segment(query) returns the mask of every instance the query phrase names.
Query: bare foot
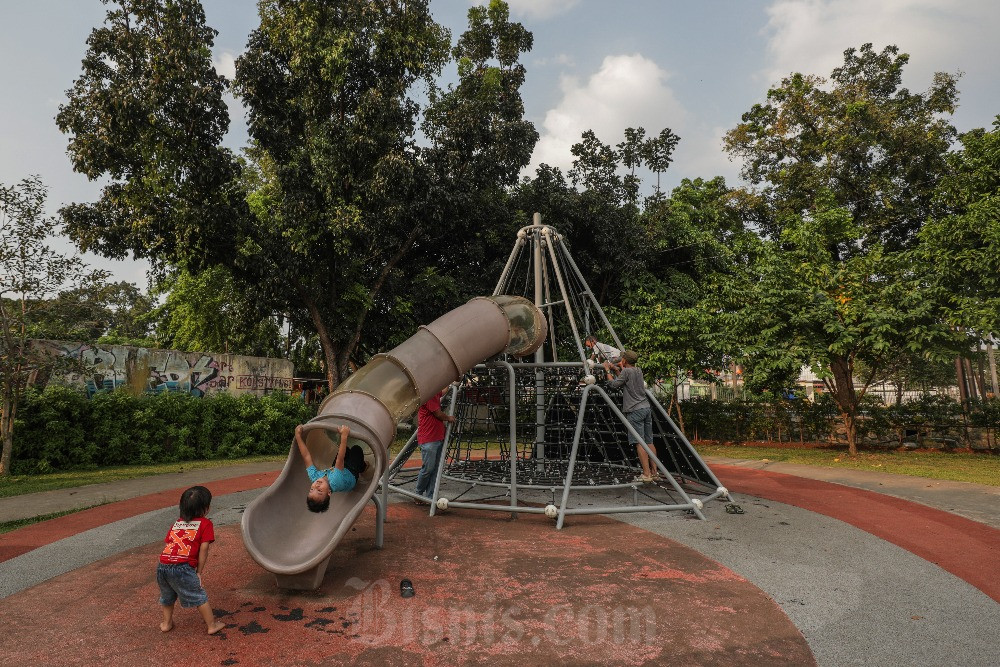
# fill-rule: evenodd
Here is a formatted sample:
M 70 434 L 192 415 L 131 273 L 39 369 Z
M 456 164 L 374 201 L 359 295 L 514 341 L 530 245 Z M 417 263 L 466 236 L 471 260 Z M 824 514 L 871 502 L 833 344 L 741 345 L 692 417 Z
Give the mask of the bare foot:
M 160 626 L 161 632 L 168 632 L 172 630 L 174 626 L 175 625 L 171 622 L 169 623 L 161 622 Z
M 217 633 L 225 628 L 225 624 L 217 621 L 212 624 L 208 629 L 208 634 L 213 635 Z

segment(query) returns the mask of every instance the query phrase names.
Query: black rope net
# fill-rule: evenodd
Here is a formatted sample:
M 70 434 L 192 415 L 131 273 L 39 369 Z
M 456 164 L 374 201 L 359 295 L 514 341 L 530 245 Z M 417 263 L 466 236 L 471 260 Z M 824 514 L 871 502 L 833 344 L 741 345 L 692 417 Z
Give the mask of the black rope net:
M 502 366 L 479 368 L 466 375 L 458 391 L 455 413 L 457 420 L 450 437 L 444 473 L 446 479 L 486 485 L 509 486 L 512 482 L 512 459 L 517 487 L 548 489 L 562 486 L 566 480 L 574 441 L 579 430 L 577 453 L 571 484 L 571 488 L 611 488 L 632 485 L 641 471 L 635 445 L 629 444 L 626 427 L 598 391 L 591 391 L 581 419 L 581 406 L 584 388 L 581 367 L 555 366 L 514 368 L 515 442 L 511 445 L 511 381 L 509 368 Z M 714 491 L 715 484 L 707 470 L 671 424 L 662 418 L 654 421 L 654 443 L 658 457 L 681 485 L 700 491 Z M 620 407 L 620 393 L 606 388 L 612 400 Z
M 621 408 L 621 393 L 603 384 L 603 368 L 594 369 L 586 360 L 592 353 L 582 343 L 589 334 L 612 347 L 619 347 L 609 324 L 572 258 L 564 240 L 532 228 L 529 241 L 521 246 L 498 288 L 498 293 L 522 296 L 541 304 L 550 331 L 539 366 L 517 364 L 524 360 L 502 357 L 514 365 L 513 402 L 509 367 L 503 364 L 481 365 L 465 375 L 458 388 L 454 413 L 458 419 L 451 431 L 444 463 L 443 479 L 480 486 L 495 486 L 501 494 L 513 484 L 520 488 L 552 490 L 563 487 L 569 471 L 570 455 L 579 430 L 577 454 L 570 483 L 572 489 L 618 488 L 633 485 L 641 471 L 636 447 L 628 442 L 628 430 L 600 392 L 591 390 L 581 419 L 580 414 L 586 376 L 594 374 L 616 407 Z M 718 482 L 660 406 L 653 405 L 654 441 L 657 457 L 685 492 L 715 492 Z M 400 486 L 416 480 L 416 472 L 401 467 L 417 445 L 411 442 L 390 474 Z M 661 482 L 658 487 L 672 493 L 669 483 Z M 532 243 L 542 249 L 538 254 L 533 253 Z M 511 408 L 515 411 L 512 439 Z

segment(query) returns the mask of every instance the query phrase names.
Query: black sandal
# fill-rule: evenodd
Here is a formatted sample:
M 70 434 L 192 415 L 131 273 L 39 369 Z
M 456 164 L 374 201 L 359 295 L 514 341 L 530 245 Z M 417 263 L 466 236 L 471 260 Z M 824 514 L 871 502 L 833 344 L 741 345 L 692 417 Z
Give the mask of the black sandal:
M 728 503 L 725 507 L 726 512 L 732 514 L 745 514 L 744 510 L 738 505 L 733 503 Z
M 412 582 L 408 579 L 403 579 L 400 583 L 400 591 L 401 597 L 406 598 L 410 598 L 415 595 L 415 591 Z

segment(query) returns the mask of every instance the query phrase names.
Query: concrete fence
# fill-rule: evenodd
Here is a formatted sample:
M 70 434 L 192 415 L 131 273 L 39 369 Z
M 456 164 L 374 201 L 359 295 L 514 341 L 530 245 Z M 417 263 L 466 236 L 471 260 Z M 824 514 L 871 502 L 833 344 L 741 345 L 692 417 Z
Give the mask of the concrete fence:
M 146 392 L 183 392 L 199 396 L 216 392 L 263 395 L 274 392 L 290 393 L 293 389 L 294 366 L 290 360 L 212 353 L 193 353 L 119 345 L 93 345 L 81 343 L 49 340 L 37 340 L 32 342 L 35 350 L 65 362 L 57 365 L 57 370 L 33 378 L 34 384 L 43 387 L 52 382 L 81 387 L 91 396 L 100 391 L 109 391 L 125 386 L 136 394 Z

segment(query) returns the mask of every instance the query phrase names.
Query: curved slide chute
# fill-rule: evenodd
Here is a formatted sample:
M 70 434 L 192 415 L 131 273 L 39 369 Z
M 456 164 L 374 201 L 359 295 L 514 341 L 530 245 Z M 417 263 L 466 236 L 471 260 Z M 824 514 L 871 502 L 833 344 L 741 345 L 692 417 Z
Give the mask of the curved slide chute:
M 547 322 L 540 309 L 523 297 L 502 296 L 478 297 L 440 317 L 390 352 L 379 354 L 343 382 L 320 406 L 317 416 L 303 427 L 305 441 L 318 468 L 329 467 L 335 457 L 339 426 L 346 423 L 350 428 L 349 444 L 363 443 L 369 451 L 367 469 L 351 492 L 333 493 L 328 511 L 319 514 L 308 511 L 305 498 L 310 484 L 303 460 L 293 439 L 288 458 L 276 481 L 247 507 L 241 520 L 244 544 L 255 561 L 276 576 L 278 587 L 311 590 L 320 586 L 333 550 L 370 501 L 389 462 L 388 449 L 395 436 L 397 422 L 413 414 L 420 405 L 477 364 L 503 353 L 519 357 L 533 353 L 546 340 Z

